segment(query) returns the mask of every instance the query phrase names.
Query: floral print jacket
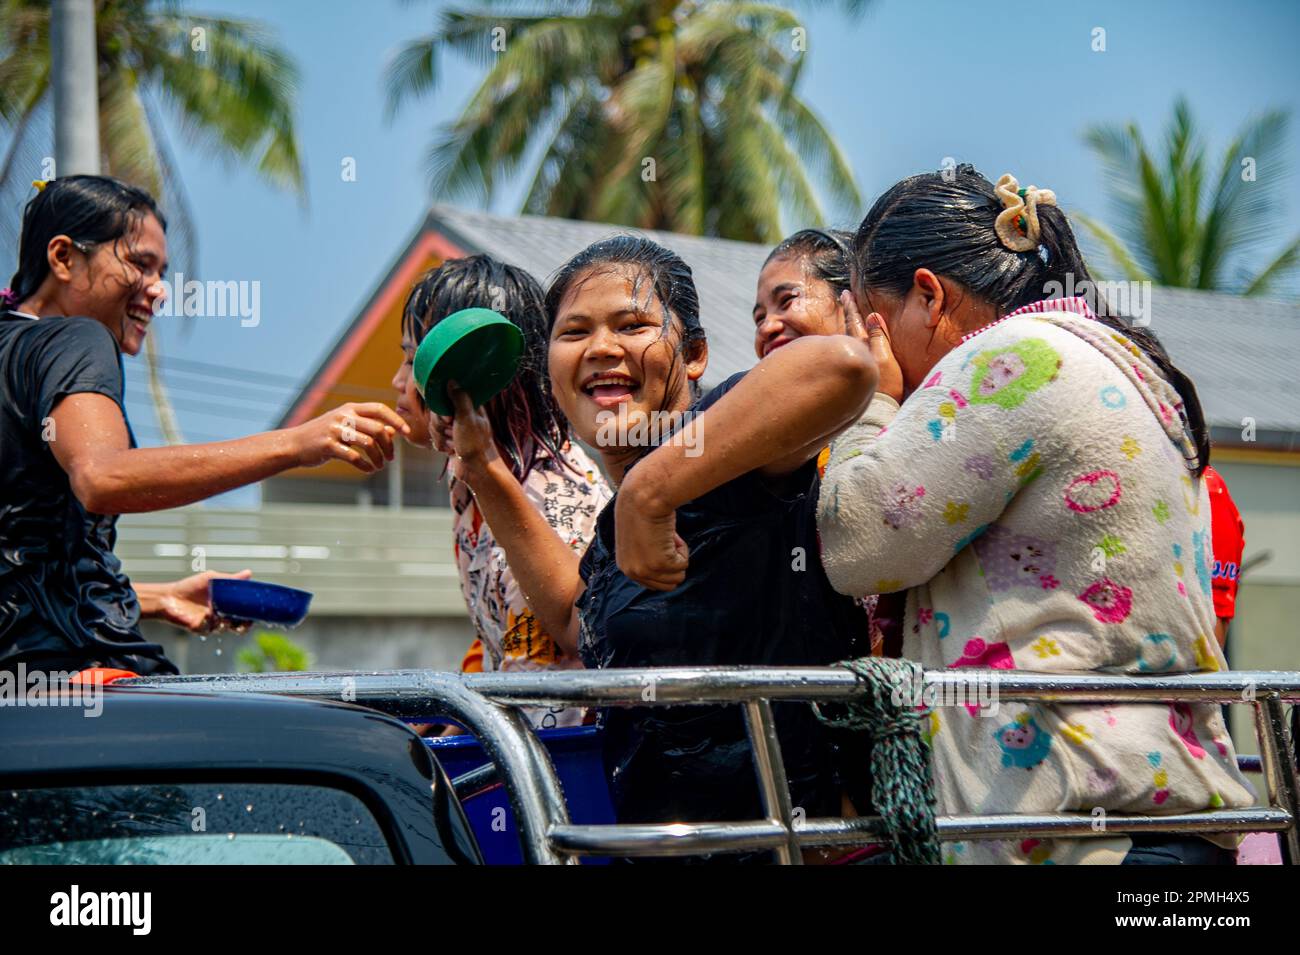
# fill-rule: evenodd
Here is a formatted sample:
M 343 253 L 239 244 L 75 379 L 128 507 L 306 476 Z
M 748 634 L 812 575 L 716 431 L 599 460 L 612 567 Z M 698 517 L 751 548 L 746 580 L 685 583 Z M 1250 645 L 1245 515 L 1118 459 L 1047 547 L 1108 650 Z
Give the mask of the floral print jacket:
M 1155 674 L 1226 669 L 1214 632 L 1211 581 L 1210 509 L 1207 488 L 1185 463 L 1196 456 L 1178 394 L 1146 356 L 1122 335 L 1099 322 L 1079 299 L 1037 303 L 974 334 L 941 360 L 921 387 L 901 404 L 877 396 L 861 421 L 834 442 L 818 507 L 824 566 L 835 589 L 853 595 L 907 591 L 902 654 L 926 667 Z M 941 700 L 928 719 L 938 802 L 943 813 L 1080 812 L 1104 820 L 1106 812 L 1157 814 L 1251 805 L 1254 795 L 1236 767 L 1234 750 L 1217 705 L 997 704 L 995 681 L 979 699 Z M 1122 837 L 947 844 L 947 862 L 1119 862 L 1132 843 Z

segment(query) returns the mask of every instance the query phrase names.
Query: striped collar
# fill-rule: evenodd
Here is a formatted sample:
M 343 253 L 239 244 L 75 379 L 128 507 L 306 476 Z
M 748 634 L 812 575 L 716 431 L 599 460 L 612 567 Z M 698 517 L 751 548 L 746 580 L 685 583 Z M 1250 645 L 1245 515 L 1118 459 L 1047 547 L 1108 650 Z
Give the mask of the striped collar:
M 1011 318 L 1029 315 L 1062 312 L 1072 313 L 1090 320 L 1096 320 L 1097 317 L 1083 296 L 1039 300 L 1022 307 L 962 337 L 964 343 L 982 332 Z

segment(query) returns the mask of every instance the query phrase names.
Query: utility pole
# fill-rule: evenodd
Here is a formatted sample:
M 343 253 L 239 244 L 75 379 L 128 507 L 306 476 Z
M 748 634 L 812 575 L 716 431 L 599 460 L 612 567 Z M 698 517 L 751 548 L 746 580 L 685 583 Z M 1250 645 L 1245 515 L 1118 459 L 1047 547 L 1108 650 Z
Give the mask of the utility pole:
M 55 173 L 59 177 L 77 174 L 98 174 L 100 170 L 100 154 L 98 108 L 98 69 L 95 18 L 95 0 L 52 0 L 50 38 L 55 136 Z

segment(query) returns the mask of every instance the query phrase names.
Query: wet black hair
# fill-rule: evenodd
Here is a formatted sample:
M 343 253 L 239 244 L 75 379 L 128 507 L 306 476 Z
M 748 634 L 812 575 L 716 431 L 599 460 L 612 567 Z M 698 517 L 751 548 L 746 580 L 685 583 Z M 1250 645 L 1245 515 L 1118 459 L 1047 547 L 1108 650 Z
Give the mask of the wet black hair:
M 64 235 L 86 247 L 121 240 L 145 215 L 154 215 L 165 232 L 167 224 L 153 197 L 145 191 L 111 177 L 87 175 L 75 175 L 52 180 L 27 203 L 23 215 L 17 270 L 10 281 L 8 301 L 0 304 L 0 308 L 16 305 L 34 294 L 49 274 L 48 243 L 57 235 Z
M 569 439 L 569 425 L 551 395 L 547 370 L 549 327 L 540 284 L 527 271 L 482 254 L 448 260 L 425 274 L 409 293 L 402 312 L 402 332 L 417 344 L 442 319 L 465 308 L 480 307 L 496 310 L 521 329 L 525 341 L 519 370 L 510 386 L 490 400 L 485 407 L 497 443 L 508 458 L 513 475 L 522 482 L 537 463 L 539 449 L 544 449 L 561 466 L 566 460 L 560 451 Z
M 691 268 L 673 251 L 645 237 L 633 235 L 617 235 L 592 244 L 570 259 L 553 277 L 546 294 L 545 302 L 549 333 L 555 322 L 560 304 L 575 281 L 605 266 L 632 265 L 637 271 L 637 279 L 634 283 L 633 297 L 639 300 L 644 281 L 660 303 L 664 313 L 661 338 L 668 335 L 674 317 L 679 321 L 682 334 L 673 358 L 665 400 L 676 391 L 672 376 L 681 373 L 680 357 L 708 339 L 700 321 L 698 296 Z M 688 388 L 693 399 L 700 394 L 699 382 L 691 381 Z
M 787 237 L 773 249 L 764 262 L 764 267 L 774 260 L 798 257 L 808 264 L 814 277 L 828 284 L 832 289 L 837 300 L 841 292 L 850 289 L 853 234 L 847 231 L 812 228 L 799 231 Z
M 1146 354 L 1178 392 L 1196 448 L 1196 458 L 1187 464 L 1199 477 L 1210 460 L 1209 434 L 1194 383 L 1175 365 L 1155 335 L 1115 312 L 1099 294 L 1064 212 L 1055 205 L 1037 205 L 1041 244 L 1034 250 L 1019 252 L 1006 248 L 993 227 L 1004 207 L 992 183 L 967 163 L 955 168 L 915 175 L 896 183 L 875 202 L 852 239 L 852 265 L 859 288 L 903 297 L 912 286 L 916 269 L 923 267 L 958 284 L 994 306 L 999 316 L 1079 286 L 1091 290 L 1090 304 L 1101 322 L 1123 334 Z

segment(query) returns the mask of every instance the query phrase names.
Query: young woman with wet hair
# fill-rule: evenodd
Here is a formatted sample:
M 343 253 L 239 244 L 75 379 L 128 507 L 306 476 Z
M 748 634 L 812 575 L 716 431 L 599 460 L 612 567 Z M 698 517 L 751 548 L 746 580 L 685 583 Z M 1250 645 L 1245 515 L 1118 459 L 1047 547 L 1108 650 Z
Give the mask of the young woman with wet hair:
M 837 591 L 850 594 L 906 592 L 902 654 L 926 666 L 1145 674 L 1225 670 L 1216 640 L 1211 595 L 1210 504 L 1203 476 L 1210 446 L 1195 389 L 1151 335 L 1081 298 L 1043 300 L 1089 280 L 1088 269 L 1053 194 L 1004 176 L 996 186 L 965 164 L 951 174 L 925 174 L 900 181 L 877 201 L 855 234 L 853 291 L 844 298 L 846 310 L 866 315 L 880 371 L 880 388 L 863 418 L 835 441 L 821 492 L 819 522 L 826 570 Z M 1252 804 L 1217 705 L 1004 704 L 986 716 L 978 706 L 939 708 L 928 721 L 940 809 L 946 813 L 1173 813 Z M 948 845 L 946 859 L 957 862 L 1231 862 L 1234 837 L 1120 836 Z M 809 429 L 777 405 L 770 426 L 807 434 Z
M 145 642 L 137 625 L 141 617 L 156 617 L 198 632 L 213 625 L 206 572 L 169 584 L 131 586 L 113 553 L 117 515 L 184 505 L 298 467 L 340 458 L 369 473 L 391 458 L 394 435 L 407 427 L 394 411 L 379 404 L 348 404 L 299 427 L 211 444 L 137 449 L 125 414 L 122 354 L 137 355 L 163 295 L 167 256 L 165 221 L 148 193 L 107 177 L 74 176 L 43 183 L 24 211 L 18 268 L 0 303 L 0 669 L 70 670 L 99 665 L 145 673 L 176 672 L 158 645 Z
M 752 372 L 734 376 L 699 400 L 691 396 L 707 365 L 707 347 L 691 270 L 677 255 L 647 239 L 623 236 L 593 244 L 560 269 L 548 291 L 550 385 L 557 402 L 581 439 L 595 447 L 619 493 L 598 519 L 597 535 L 583 557 L 553 543 L 504 462 L 494 456 L 488 421 L 460 391 L 450 450 L 459 455 L 463 475 L 497 533 L 513 569 L 539 618 L 592 667 L 752 664 L 824 664 L 866 651 L 855 642 L 864 633 L 860 609 L 831 590 L 818 559 L 814 516 L 817 476 L 812 458 L 863 410 L 874 383 L 874 368 L 863 344 L 845 336 L 808 337 L 768 355 Z M 603 713 L 607 765 L 618 816 L 624 822 L 696 821 L 759 818 L 761 811 L 742 719 L 734 707 L 613 708 Z M 795 804 L 812 816 L 841 814 L 845 789 L 865 808 L 865 755 L 859 750 L 843 760 L 838 736 L 819 725 L 807 707 L 777 705 L 777 723 Z M 817 436 L 794 448 L 776 431 L 741 444 L 734 437 L 761 422 L 775 395 L 794 407 Z M 652 538 L 677 562 L 640 584 L 619 570 L 626 555 L 639 553 Z M 655 414 L 675 416 L 672 436 L 657 443 L 635 431 L 609 428 L 611 420 L 649 418 Z
M 786 238 L 771 251 L 760 272 L 753 314 L 755 329 L 755 352 L 760 359 L 780 347 L 804 335 L 845 334 L 845 315 L 839 297 L 850 285 L 850 233 L 834 230 L 804 229 Z
M 551 394 L 546 371 L 548 324 L 542 289 L 530 274 L 484 254 L 447 261 L 424 276 L 408 296 L 402 315 L 403 362 L 392 382 L 398 393 L 397 410 L 411 427 L 410 441 L 423 446 L 447 446 L 452 421 L 431 416 L 413 381 L 413 358 L 419 342 L 441 320 L 465 308 L 482 307 L 498 311 L 522 330 L 525 344 L 519 371 L 509 387 L 489 401 L 483 410 L 490 427 L 495 450 L 518 485 L 559 541 L 580 555 L 594 535 L 596 517 L 612 497 L 607 485 L 588 453 L 570 439 L 569 426 Z M 463 595 L 478 637 L 467 658 L 469 666 L 491 671 L 582 668 L 578 654 L 564 651 L 537 621 L 494 534 L 453 460 L 449 479 L 455 552 Z M 582 707 L 527 708 L 526 714 L 538 729 L 581 724 L 586 713 Z
M 852 232 L 809 227 L 790 235 L 773 248 L 760 271 L 753 310 L 756 355 L 761 359 L 776 349 L 806 335 L 837 335 L 849 333 L 841 295 L 850 288 Z M 884 653 L 887 637 L 891 647 L 897 647 L 902 608 L 889 601 L 882 607 L 876 594 L 859 599 L 866 614 L 872 653 Z M 823 472 L 829 457 L 829 447 L 822 450 L 817 457 L 818 471 Z

